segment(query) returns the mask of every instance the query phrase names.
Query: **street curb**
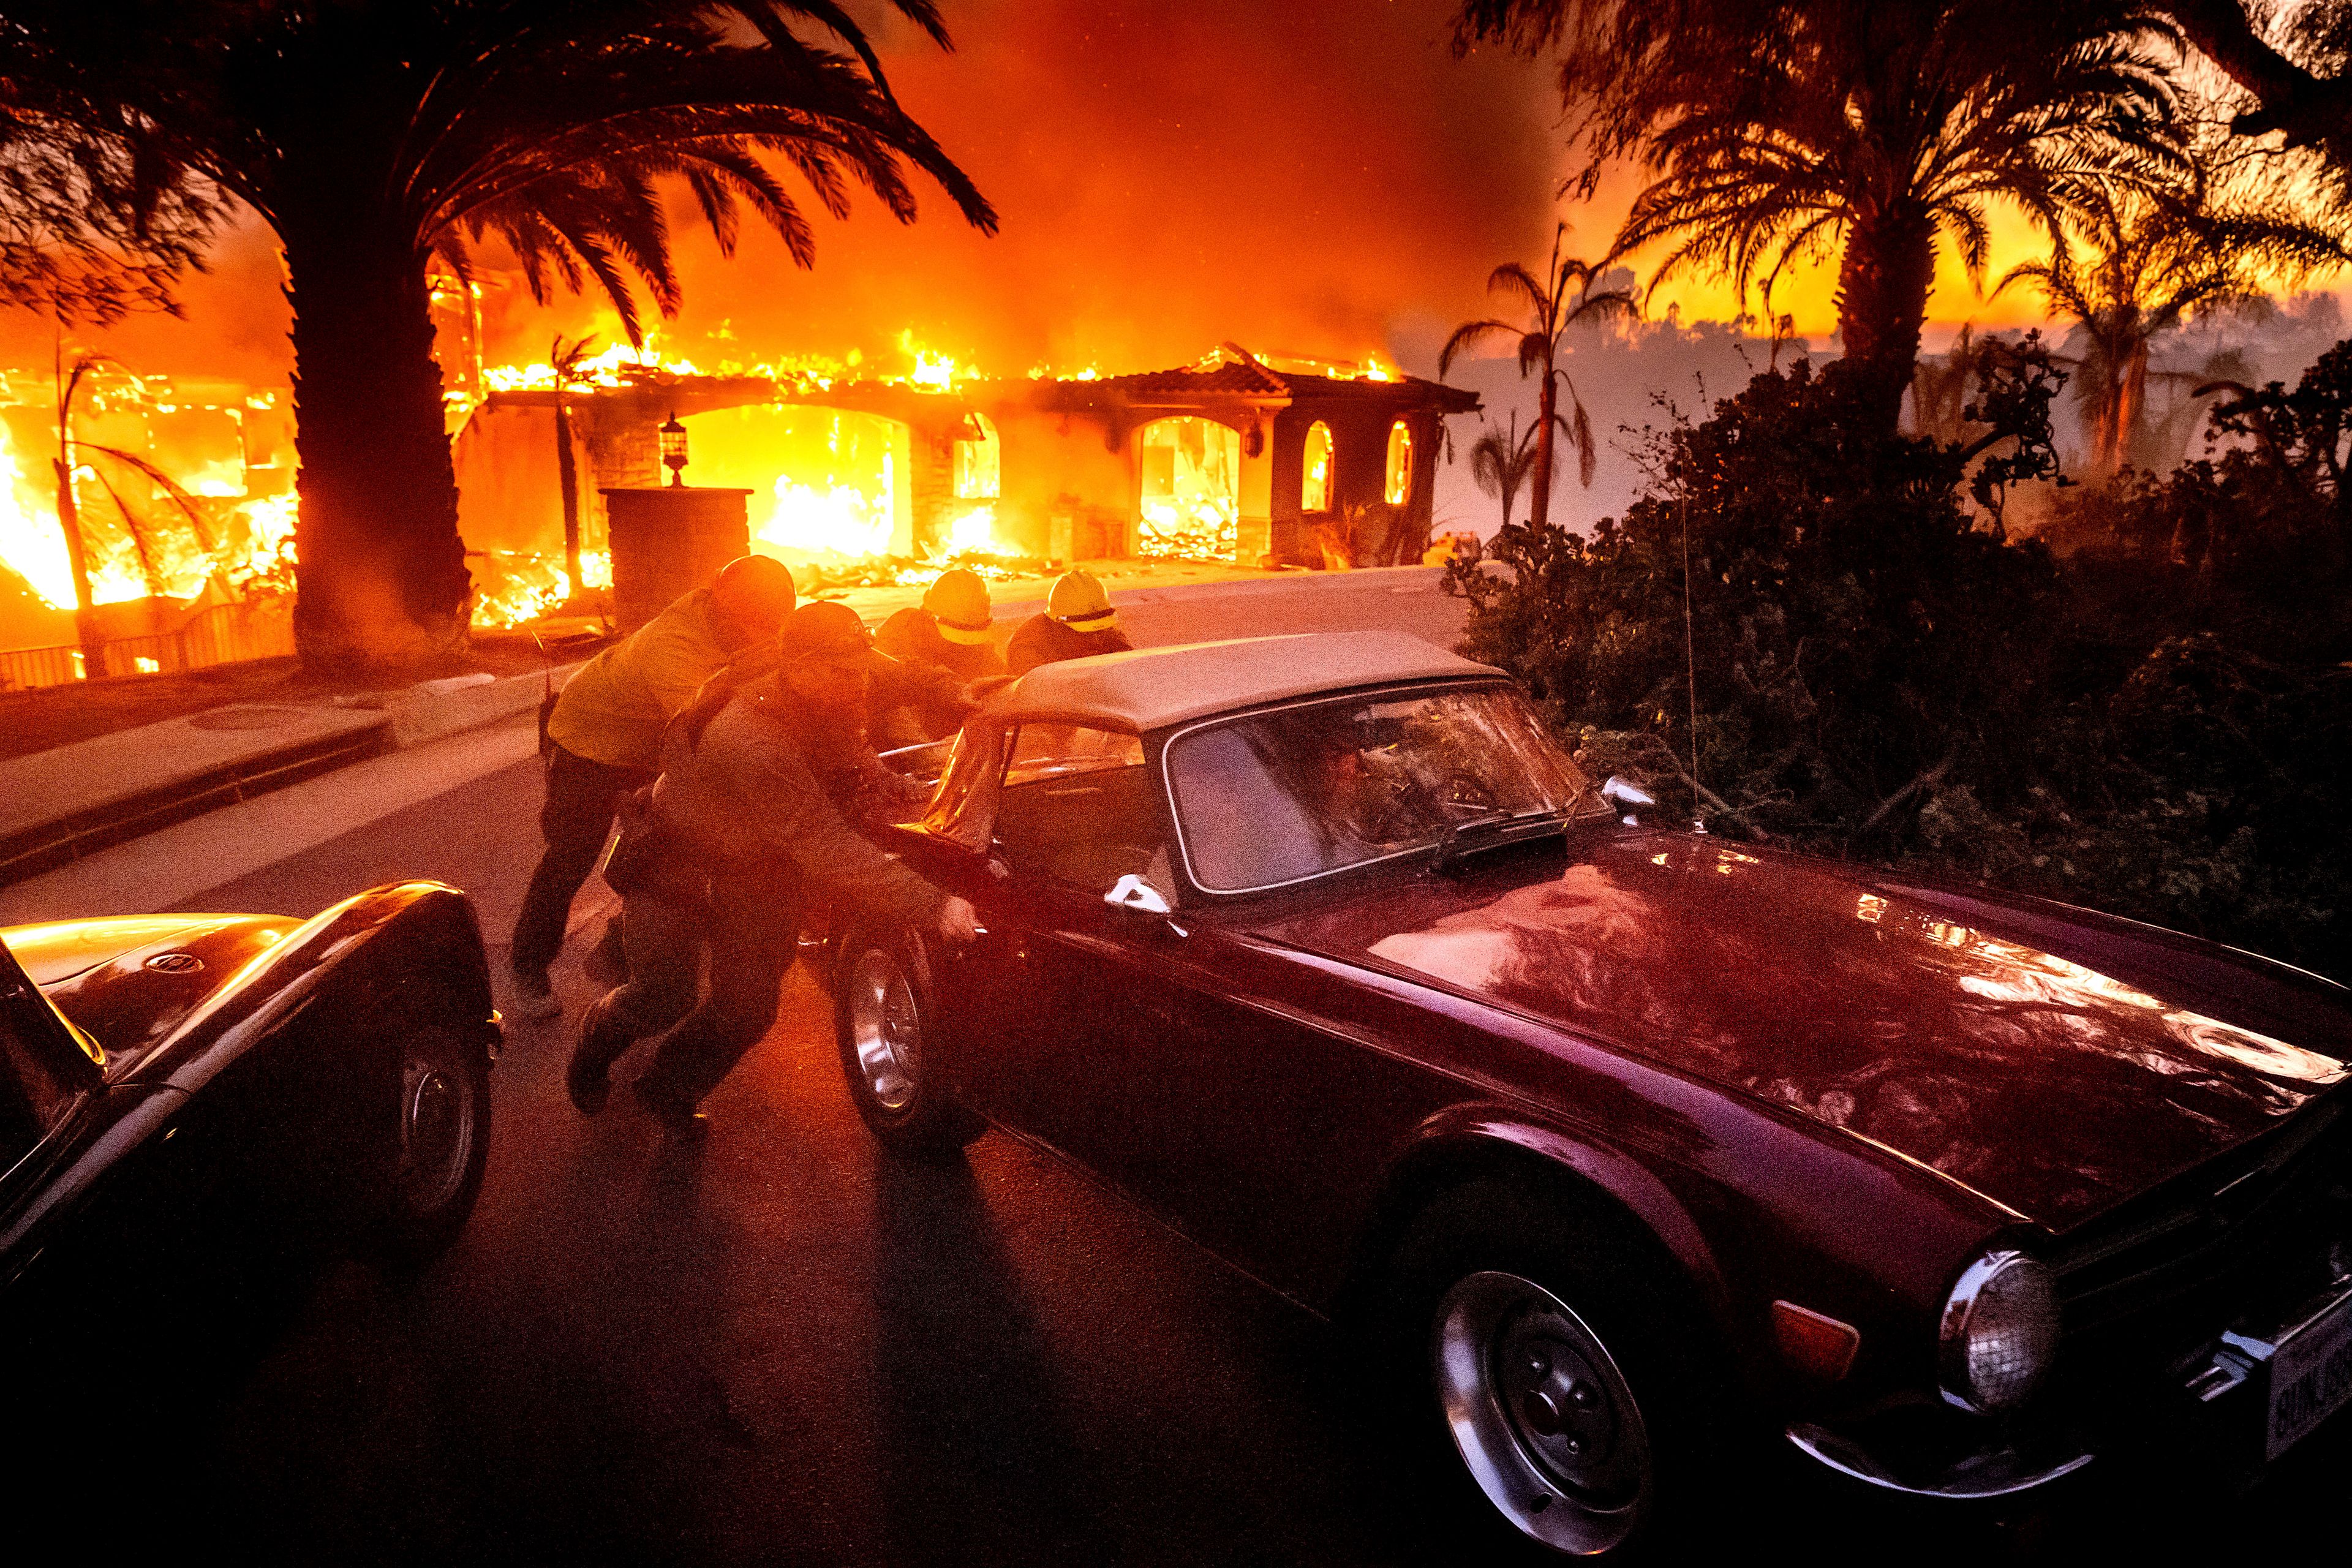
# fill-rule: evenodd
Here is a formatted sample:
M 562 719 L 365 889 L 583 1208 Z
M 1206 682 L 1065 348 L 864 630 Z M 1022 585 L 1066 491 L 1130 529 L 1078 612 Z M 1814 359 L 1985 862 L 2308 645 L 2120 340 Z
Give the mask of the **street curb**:
M 537 706 L 549 676 L 534 673 L 499 679 L 433 681 L 384 696 L 337 703 L 337 708 L 382 710 L 383 718 L 277 746 L 263 746 L 229 761 L 196 767 L 156 784 L 108 797 L 104 759 L 122 743 L 117 735 L 35 754 L 45 767 L 76 766 L 76 753 L 86 748 L 99 783 L 89 804 L 16 826 L 0 837 L 0 886 L 7 886 L 173 824 L 371 758 L 506 720 Z M 145 729 L 164 731 L 205 716 L 197 713 Z M 579 665 L 574 662 L 550 671 L 558 688 Z

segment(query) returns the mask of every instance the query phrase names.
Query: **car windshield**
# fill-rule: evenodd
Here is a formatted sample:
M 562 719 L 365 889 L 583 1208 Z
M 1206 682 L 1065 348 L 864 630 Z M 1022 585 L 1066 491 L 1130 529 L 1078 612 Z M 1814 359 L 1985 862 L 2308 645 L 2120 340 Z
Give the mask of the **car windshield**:
M 1487 685 L 1352 698 L 1295 706 L 1191 730 L 1170 744 L 1167 766 L 1184 849 L 1195 883 L 1212 892 L 1250 891 L 1275 887 L 1429 847 L 1471 823 L 1608 810 L 1580 769 L 1549 736 L 1529 701 L 1513 687 Z

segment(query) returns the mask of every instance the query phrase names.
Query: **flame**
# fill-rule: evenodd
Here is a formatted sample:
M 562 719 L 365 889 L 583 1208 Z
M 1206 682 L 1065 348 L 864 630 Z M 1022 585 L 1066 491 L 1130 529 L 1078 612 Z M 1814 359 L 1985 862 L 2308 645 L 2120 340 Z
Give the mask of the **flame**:
M 0 561 L 24 578 L 42 601 L 56 608 L 72 608 L 75 601 L 67 543 L 50 502 L 36 495 L 27 484 L 6 423 L 0 421 Z
M 474 624 L 493 628 L 521 625 L 551 616 L 572 605 L 576 595 L 562 555 L 484 551 L 478 571 Z M 610 588 L 612 564 L 607 552 L 583 550 L 581 557 L 581 589 Z
M 952 556 L 973 554 L 998 556 L 1008 553 L 994 537 L 995 510 L 993 503 L 985 503 L 972 508 L 951 523 L 948 542 L 948 553 Z
M 1238 495 L 1239 437 L 1231 427 L 1190 416 L 1158 420 L 1143 428 L 1140 452 L 1142 500 L 1136 544 L 1138 555 L 1181 559 L 1234 559 L 1238 548 Z
M 928 390 L 945 392 L 951 390 L 959 368 L 956 361 L 950 357 L 929 351 L 916 341 L 910 328 L 898 333 L 898 346 L 914 361 L 914 369 L 907 379 L 909 384 Z
M 775 481 L 773 504 L 767 521 L 755 532 L 754 541 L 778 552 L 848 556 L 880 556 L 888 552 L 895 519 L 890 458 L 884 458 L 883 489 L 877 493 L 838 482 L 820 489 L 782 475 Z

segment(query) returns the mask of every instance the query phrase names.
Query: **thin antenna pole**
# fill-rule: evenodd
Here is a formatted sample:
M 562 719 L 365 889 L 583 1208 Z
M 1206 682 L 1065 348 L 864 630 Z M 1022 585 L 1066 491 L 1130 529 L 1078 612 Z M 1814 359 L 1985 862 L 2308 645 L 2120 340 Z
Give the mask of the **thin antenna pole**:
M 1688 539 L 1688 499 L 1686 490 L 1681 498 L 1681 525 L 1685 624 L 1686 682 L 1690 736 L 1691 766 L 1690 774 L 1696 797 L 1699 785 L 1699 776 L 1696 696 L 1695 639 Z

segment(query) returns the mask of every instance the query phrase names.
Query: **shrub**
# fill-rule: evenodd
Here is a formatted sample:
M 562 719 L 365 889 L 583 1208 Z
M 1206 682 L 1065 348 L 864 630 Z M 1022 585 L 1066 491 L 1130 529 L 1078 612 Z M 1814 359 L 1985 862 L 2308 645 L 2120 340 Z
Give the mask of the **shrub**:
M 2336 902 L 2351 868 L 2342 828 L 2352 798 L 2334 758 L 2352 752 L 2341 528 L 2326 452 L 2352 392 L 2352 353 L 2295 391 L 2246 392 L 2223 405 L 2229 450 L 2160 482 L 2133 476 L 2118 489 L 2062 502 L 2062 557 L 2040 541 L 2011 542 L 1998 521 L 2006 486 L 2053 473 L 2047 408 L 2061 379 L 2031 339 L 1979 351 L 1971 441 L 1946 443 L 1882 432 L 1866 418 L 1837 366 L 1762 374 L 1699 424 L 1677 423 L 1649 439 L 1649 492 L 1588 538 L 1512 526 L 1487 551 L 1502 571 L 1458 563 L 1451 581 L 1472 603 L 1465 652 L 1520 676 L 1598 773 L 1625 772 L 1660 793 L 1664 809 L 1801 849 L 2057 897 L 2213 936 L 2339 974 L 2352 973 Z

